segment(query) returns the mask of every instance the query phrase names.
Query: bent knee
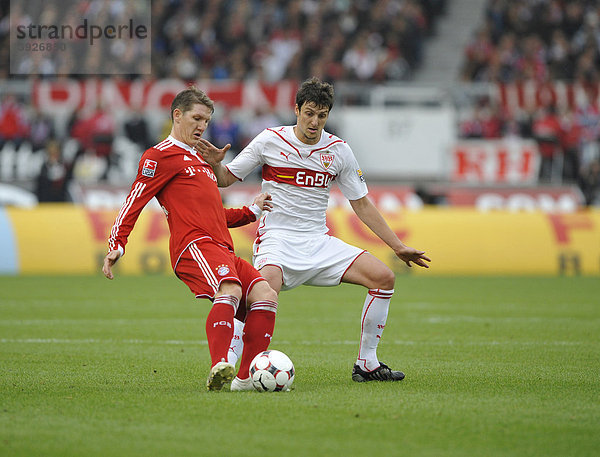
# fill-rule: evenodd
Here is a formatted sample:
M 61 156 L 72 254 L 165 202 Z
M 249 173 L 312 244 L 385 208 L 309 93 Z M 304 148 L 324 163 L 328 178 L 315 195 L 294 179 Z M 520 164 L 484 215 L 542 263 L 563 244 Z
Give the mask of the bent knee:
M 278 295 L 276 291 L 270 286 L 267 280 L 257 282 L 252 291 L 252 298 L 256 300 L 267 300 L 275 302 L 279 301 L 278 300 Z
M 226 280 L 228 281 L 223 281 L 220 285 L 219 289 L 215 296 L 216 297 L 223 295 L 229 295 L 234 296 L 240 299 L 242 295 L 242 289 L 239 283 L 232 281 Z
M 264 300 L 269 300 L 275 302 L 279 301 L 278 300 L 278 295 L 276 291 L 267 284 L 267 289 L 264 293 Z
M 386 290 L 390 290 L 394 289 L 395 283 L 395 276 L 394 272 L 390 269 L 386 267 L 378 276 L 376 282 L 376 288 Z

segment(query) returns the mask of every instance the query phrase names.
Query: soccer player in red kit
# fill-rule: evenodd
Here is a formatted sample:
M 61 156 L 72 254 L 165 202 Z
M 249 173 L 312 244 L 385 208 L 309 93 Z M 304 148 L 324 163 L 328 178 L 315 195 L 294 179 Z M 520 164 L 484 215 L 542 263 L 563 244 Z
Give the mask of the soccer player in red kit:
M 103 273 L 109 279 L 113 279 L 112 267 L 123 254 L 128 237 L 142 209 L 155 196 L 166 215 L 170 232 L 170 256 L 174 272 L 191 290 L 197 298 L 209 298 L 213 303 L 206 321 L 206 332 L 212 365 L 207 381 L 207 388 L 212 391 L 221 390 L 224 384 L 233 379 L 235 367 L 226 361 L 233 332 L 233 319 L 241 302 L 246 304 L 246 321 L 243 339 L 244 345 L 238 376 L 246 379 L 249 375 L 249 365 L 255 355 L 267 349 L 273 333 L 278 296 L 253 266 L 234 254 L 232 240 L 227 227 L 255 221 L 255 216 L 249 208 L 226 210 L 223 206 L 216 178 L 210 166 L 195 149 L 214 112 L 213 101 L 204 93 L 193 86 L 176 95 L 171 106 L 172 129 L 170 135 L 163 141 L 145 151 L 140 160 L 137 176 L 112 228 L 109 239 L 109 251 L 104 260 Z M 216 152 L 224 153 L 226 149 L 218 149 L 213 146 Z M 261 203 L 270 197 L 262 195 Z

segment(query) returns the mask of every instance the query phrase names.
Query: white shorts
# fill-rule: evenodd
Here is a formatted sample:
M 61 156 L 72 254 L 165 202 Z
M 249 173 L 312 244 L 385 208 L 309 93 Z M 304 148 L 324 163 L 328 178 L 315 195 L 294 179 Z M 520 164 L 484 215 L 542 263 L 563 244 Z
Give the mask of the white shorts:
M 262 235 L 259 245 L 255 242 L 253 249 L 253 265 L 258 270 L 267 265 L 277 266 L 282 270 L 283 278 L 282 290 L 288 290 L 303 284 L 317 286 L 334 286 L 340 284 L 343 276 L 357 258 L 366 251 L 346 243 L 337 238 L 327 235 L 320 235 L 308 237 L 292 238 L 269 234 Z

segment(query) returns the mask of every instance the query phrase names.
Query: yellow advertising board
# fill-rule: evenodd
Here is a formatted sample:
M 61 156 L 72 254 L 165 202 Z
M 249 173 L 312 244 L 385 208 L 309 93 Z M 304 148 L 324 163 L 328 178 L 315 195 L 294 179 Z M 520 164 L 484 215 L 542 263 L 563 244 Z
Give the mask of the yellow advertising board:
M 352 244 L 368 250 L 399 273 L 447 275 L 556 275 L 567 274 L 600 275 L 600 210 L 562 214 L 549 214 L 541 212 L 482 212 L 472 209 L 436 207 L 415 211 L 404 211 L 383 214 L 390 226 L 406 244 L 426 251 L 433 261 L 429 270 L 417 268 L 407 269 L 393 254 L 352 212 L 344 209 L 336 209 L 328 213 L 328 224 L 332 234 Z M 102 259 L 106 252 L 108 235 L 117 211 L 97 211 L 71 205 L 50 204 L 31 209 L 6 208 L 5 212 L 12 229 L 17 260 L 16 274 L 82 274 L 99 273 Z M 116 274 L 146 274 L 167 273 L 171 271 L 168 250 L 168 229 L 163 212 L 146 209 L 142 213 L 130 237 L 125 257 L 117 263 Z M 256 227 L 256 223 L 231 230 L 238 255 L 249 260 Z

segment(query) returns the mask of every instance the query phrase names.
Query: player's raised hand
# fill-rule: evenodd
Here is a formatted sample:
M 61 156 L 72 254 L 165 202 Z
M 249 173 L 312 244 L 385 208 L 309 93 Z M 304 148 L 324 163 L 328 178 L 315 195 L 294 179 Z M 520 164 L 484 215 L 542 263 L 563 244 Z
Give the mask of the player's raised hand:
M 414 248 L 405 245 L 395 251 L 398 258 L 405 262 L 408 267 L 412 267 L 411 262 L 417 265 L 425 268 L 429 268 L 429 265 L 425 262 L 431 262 L 431 259 L 425 255 L 425 251 L 420 251 Z
M 120 258 L 121 254 L 119 250 L 113 250 L 108 253 L 104 259 L 102 270 L 105 277 L 112 280 L 114 276 L 112 272 L 112 267 L 116 262 Z
M 256 204 L 262 211 L 272 211 L 273 205 L 272 201 L 272 197 L 269 193 L 265 192 L 258 194 L 255 198 L 252 204 Z
M 227 151 L 231 148 L 231 144 L 227 144 L 222 148 L 218 148 L 210 142 L 204 138 L 200 138 L 198 142 L 195 147 L 198 151 L 203 157 L 205 161 L 209 163 L 213 167 L 219 164 L 224 158 Z

